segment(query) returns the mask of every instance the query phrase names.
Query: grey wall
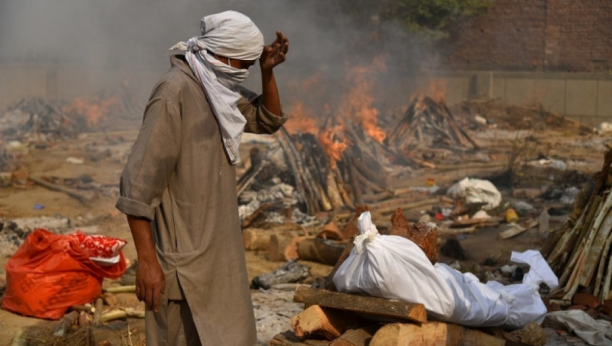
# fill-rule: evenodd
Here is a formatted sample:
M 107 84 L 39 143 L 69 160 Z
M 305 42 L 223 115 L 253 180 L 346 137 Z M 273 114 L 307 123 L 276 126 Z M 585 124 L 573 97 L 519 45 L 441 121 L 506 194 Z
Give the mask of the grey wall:
M 606 121 L 612 121 L 612 75 L 606 74 L 518 72 L 468 71 L 453 71 L 443 72 L 437 71 L 415 78 L 405 79 L 406 89 L 428 91 L 432 79 L 441 80 L 445 87 L 445 99 L 449 105 L 474 97 L 486 96 L 499 99 L 507 104 L 534 105 L 540 104 L 547 110 L 569 116 L 593 125 Z M 26 97 L 37 97 L 67 99 L 108 91 L 118 87 L 124 80 L 129 82 L 130 90 L 137 103 L 144 104 L 155 82 L 168 66 L 147 65 L 127 70 L 109 71 L 109 67 L 83 67 L 72 65 L 13 64 L 0 66 L 0 110 Z

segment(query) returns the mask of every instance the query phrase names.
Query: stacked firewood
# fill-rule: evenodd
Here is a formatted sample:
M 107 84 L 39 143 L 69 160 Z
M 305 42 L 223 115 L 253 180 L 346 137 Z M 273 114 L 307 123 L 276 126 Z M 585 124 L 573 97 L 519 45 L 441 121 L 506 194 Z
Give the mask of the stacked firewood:
M 435 101 L 431 98 L 424 95 L 420 95 L 414 98 L 405 115 L 386 139 L 387 144 L 398 148 L 403 152 L 409 151 L 418 148 L 433 148 L 437 147 L 450 148 L 478 148 L 478 146 L 470 137 L 459 125 L 447 106 L 443 100 Z
M 611 299 L 610 291 L 612 280 L 612 256 L 609 249 L 612 244 L 612 201 L 610 167 L 612 160 L 612 150 L 608 150 L 605 155 L 604 164 L 600 172 L 595 175 L 594 182 L 587 183 L 580 192 L 573 207 L 565 227 L 551 236 L 549 240 L 554 246 L 548 257 L 548 262 L 559 277 L 560 288 L 556 295 L 570 301 L 577 292 L 584 291 L 592 294 L 603 300 Z
M 291 319 L 292 330 L 276 335 L 269 345 L 282 346 L 301 346 L 305 345 L 330 346 L 379 346 L 423 344 L 432 345 L 504 345 L 508 342 L 519 343 L 523 345 L 542 346 L 547 342 L 543 329 L 533 323 L 523 329 L 510 333 L 498 328 L 479 329 L 468 328 L 455 324 L 429 320 L 424 306 L 385 298 L 337 292 L 330 282 L 337 269 L 346 259 L 352 247 L 348 246 L 327 278 L 322 280 L 314 280 L 312 287 L 298 286 L 293 301 L 306 304 L 304 310 Z M 437 259 L 437 229 L 418 223 L 413 226 L 408 222 L 399 208 L 392 217 L 392 227 L 386 234 L 406 237 L 416 243 L 427 255 L 433 263 Z M 359 208 L 358 212 L 366 209 Z

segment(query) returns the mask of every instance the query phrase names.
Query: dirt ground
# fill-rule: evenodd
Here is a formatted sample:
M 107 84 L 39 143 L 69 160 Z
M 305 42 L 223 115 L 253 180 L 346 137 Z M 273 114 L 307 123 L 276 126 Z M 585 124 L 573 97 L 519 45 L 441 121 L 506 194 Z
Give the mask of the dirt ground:
M 453 168 L 445 170 L 423 170 L 392 182 L 395 188 L 411 186 L 424 186 L 427 178 L 433 178 L 442 189 L 465 176 L 488 178 L 505 169 L 505 161 L 513 144 L 529 135 L 537 138 L 539 152 L 568 162 L 568 170 L 574 169 L 586 174 L 591 174 L 600 168 L 607 138 L 594 135 L 582 135 L 560 131 L 525 131 L 521 134 L 514 131 L 492 129 L 471 134 L 495 159 L 491 163 L 499 163 L 487 168 Z M 137 131 L 124 131 L 116 133 L 83 134 L 78 139 L 65 141 L 46 149 L 32 149 L 18 161 L 27 168 L 31 176 L 54 176 L 68 178 L 88 174 L 98 183 L 117 185 L 123 166 L 123 155 L 128 152 L 137 135 Z M 71 218 L 74 227 L 97 226 L 99 233 L 128 240 L 124 252 L 127 259 L 136 259 L 136 253 L 125 217 L 114 208 L 116 197 L 100 195 L 87 206 L 61 192 L 56 192 L 37 185 L 29 185 L 23 188 L 13 187 L 0 188 L 0 218 L 7 219 L 37 216 L 61 216 Z M 486 228 L 460 238 L 460 243 L 468 255 L 468 260 L 460 262 L 462 267 L 471 268 L 482 263 L 488 258 L 494 258 L 498 267 L 508 262 L 511 251 L 521 251 L 532 248 L 539 249 L 543 242 L 532 230 L 511 239 L 501 241 L 498 235 L 500 228 Z M 17 329 L 32 326 L 51 327 L 54 322 L 22 317 L 0 309 L 0 345 L 9 345 Z M 543 170 L 522 175 L 517 184 L 543 187 L 557 184 L 562 172 Z M 268 261 L 263 253 L 247 252 L 247 266 L 250 278 L 276 269 L 282 264 Z M 97 162 L 89 161 L 84 148 L 108 148 L 114 154 Z M 306 263 L 312 267 L 313 276 L 327 275 L 331 267 L 315 263 Z M 133 295 L 120 294 L 119 299 L 123 306 L 140 306 Z M 406 214 L 412 220 L 418 219 L 425 210 L 409 210 Z M 73 164 L 66 162 L 67 157 L 85 158 L 84 164 Z M 0 258 L 0 279 L 5 277 L 4 267 L 9 258 Z M 501 191 L 505 199 L 512 199 L 512 190 L 506 189 Z M 553 218 L 553 225 L 560 225 L 565 220 L 563 216 Z M 454 259 L 442 257 L 441 262 L 454 263 Z M 44 209 L 36 210 L 35 204 L 43 205 Z M 105 286 L 114 284 L 109 280 L 105 280 Z M 428 198 L 417 194 L 414 199 Z

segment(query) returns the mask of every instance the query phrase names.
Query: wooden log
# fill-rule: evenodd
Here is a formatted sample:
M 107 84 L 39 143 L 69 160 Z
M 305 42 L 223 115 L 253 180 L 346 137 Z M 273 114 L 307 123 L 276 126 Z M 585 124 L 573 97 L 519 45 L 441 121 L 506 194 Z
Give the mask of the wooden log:
M 331 265 L 335 265 L 342 254 L 346 246 L 346 244 L 320 238 L 308 238 L 299 242 L 298 247 L 298 255 L 301 260 L 311 261 Z
M 326 340 L 322 340 L 310 339 L 303 340 L 297 337 L 291 330 L 287 332 L 281 333 L 274 336 L 269 345 L 272 346 L 329 346 L 330 342 Z
M 356 159 L 352 159 L 351 162 L 352 163 L 351 167 L 354 167 L 360 174 L 366 178 L 371 182 L 381 187 L 382 190 L 386 189 L 387 183 L 385 176 L 382 172 L 376 172 L 369 168 L 363 161 Z
M 86 305 L 80 305 L 72 306 L 70 309 L 74 311 L 85 312 L 91 314 L 92 314 L 96 311 L 95 307 L 94 307 L 89 304 Z
M 269 209 L 275 206 L 277 204 L 274 202 L 270 202 L 272 203 L 267 203 L 262 205 L 258 208 L 250 215 L 247 216 L 242 222 L 242 227 L 245 228 L 249 227 L 254 220 L 258 217 L 264 213 Z
M 306 190 L 306 185 L 301 174 L 300 166 L 298 165 L 298 161 L 300 158 L 296 156 L 295 152 L 291 149 L 291 142 L 289 134 L 282 127 L 280 132 L 279 130 L 275 135 L 279 144 L 283 150 L 288 160 L 296 182 L 296 188 L 299 194 L 305 198 L 306 200 L 307 213 L 314 213 L 316 208 L 314 203 L 307 193 Z
M 334 177 L 334 173 L 330 170 L 327 175 L 326 180 L 327 191 L 327 195 L 334 209 L 334 210 L 341 209 L 345 206 L 345 204 L 342 198 L 340 193 L 339 188 Z
M 268 252 L 268 260 L 276 262 L 283 262 L 299 258 L 297 251 L 294 253 L 291 246 L 294 242 L 297 236 L 290 234 L 272 234 L 270 237 Z
M 100 319 L 102 314 L 103 302 L 102 298 L 98 298 L 96 301 L 96 305 L 95 306 L 96 310 L 95 311 L 93 320 L 92 324 L 95 325 L 97 325 L 101 323 Z
M 585 255 L 585 259 L 582 263 L 582 265 L 578 265 L 573 269 L 578 275 L 578 279 L 573 282 L 565 298 L 567 299 L 571 299 L 577 290 L 580 283 L 582 282 L 586 282 L 587 278 L 591 275 L 591 270 L 596 270 L 592 266 L 594 256 L 590 256 L 590 252 L 592 245 L 601 226 L 610 209 L 612 208 L 612 193 L 610 193 L 603 204 L 600 212 L 596 217 L 592 227 L 588 234 L 584 248 L 589 252 Z M 599 245 L 595 248 L 597 249 Z M 584 266 L 588 265 L 588 267 Z
M 242 233 L 243 245 L 245 250 L 255 251 L 262 250 L 268 250 L 270 245 L 270 239 L 272 235 L 276 234 L 276 232 L 269 230 L 254 228 L 246 228 L 248 229 L 243 229 Z
M 363 204 L 363 200 L 361 188 L 360 189 L 359 183 L 356 177 L 355 169 L 354 165 L 350 164 L 349 165 L 348 169 L 349 173 L 349 176 L 350 182 L 354 197 L 354 203 L 357 204 L 361 205 Z
M 333 220 L 324 226 L 323 230 L 322 230 L 315 236 L 318 238 L 336 240 L 343 240 L 343 236 L 341 231 L 336 221 L 334 220 Z
M 315 305 L 371 315 L 388 318 L 393 318 L 421 323 L 427 323 L 427 316 L 425 308 L 422 304 L 415 304 L 394 300 L 376 297 L 357 295 L 337 292 L 333 292 L 321 289 L 317 290 L 307 287 L 298 287 L 294 297 L 294 301 L 311 305 Z
M 342 335 L 331 343 L 330 346 L 368 346 L 373 336 L 379 328 L 379 325 L 372 325 L 356 329 L 349 329 Z
M 50 190 L 64 193 L 71 197 L 76 199 L 82 203 L 87 203 L 92 201 L 96 197 L 95 194 L 82 192 L 69 188 L 48 182 L 39 178 L 30 176 L 29 175 L 28 179 Z
M 339 337 L 351 327 L 357 326 L 361 321 L 354 315 L 348 314 L 344 311 L 327 308 L 322 307 L 318 305 L 312 305 L 299 314 L 295 316 L 290 320 L 296 336 L 301 338 L 322 337 L 330 341 Z
M 104 289 L 104 292 L 109 293 L 135 293 L 136 289 L 135 285 L 127 285 L 125 286 L 119 286 L 109 287 Z M 96 304 L 96 309 L 98 309 L 97 305 Z
M 432 206 L 438 203 L 437 199 L 428 199 L 421 201 L 412 203 L 400 204 L 395 206 L 391 206 L 386 208 L 372 208 L 373 214 L 377 212 L 382 215 L 389 214 L 395 212 L 399 208 L 405 211 L 417 208 L 420 208 Z
M 101 323 L 107 322 L 118 319 L 130 317 L 133 318 L 145 318 L 145 311 L 128 308 L 124 309 L 114 310 L 104 314 L 99 318 Z
M 612 228 L 612 213 L 608 211 L 598 229 L 592 244 L 588 251 L 585 266 L 585 270 L 580 277 L 579 284 L 588 287 L 590 283 L 593 274 L 602 255 L 602 251 L 606 244 Z
M 369 346 L 404 346 L 417 345 L 454 346 L 473 345 L 502 346 L 506 344 L 506 341 L 487 334 L 481 331 L 464 327 L 454 324 L 439 322 L 432 322 L 419 325 L 399 323 L 388 324 L 379 329 L 373 337 Z
M 296 261 L 288 261 L 276 270 L 272 272 L 263 274 L 256 277 L 252 280 L 252 287 L 268 289 L 275 285 L 283 283 L 293 283 L 298 282 L 310 276 L 310 267 L 303 265 Z
M 53 335 L 57 337 L 64 338 L 71 327 L 75 324 L 79 317 L 80 313 L 77 311 L 72 311 L 64 316 L 56 325 L 54 329 Z

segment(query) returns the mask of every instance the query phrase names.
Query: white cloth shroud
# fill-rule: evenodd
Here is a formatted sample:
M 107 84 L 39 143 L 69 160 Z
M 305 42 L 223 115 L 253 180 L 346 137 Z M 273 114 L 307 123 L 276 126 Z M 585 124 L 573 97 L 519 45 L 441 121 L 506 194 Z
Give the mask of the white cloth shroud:
M 530 264 L 531 270 L 524 276 L 523 283 L 505 286 L 493 280 L 486 284 L 480 283 L 477 277 L 470 273 L 463 274 L 440 262 L 433 266 L 424 253 L 414 242 L 399 236 L 380 235 L 371 221 L 371 216 L 368 211 L 359 216 L 358 225 L 361 234 L 355 238 L 355 247 L 333 277 L 336 288 L 341 292 L 364 293 L 374 296 L 400 300 L 412 303 L 422 303 L 430 314 L 437 319 L 469 326 L 502 326 L 508 328 L 521 328 L 532 322 L 541 323 L 546 315 L 547 310 L 538 292 L 539 283 L 545 282 L 553 290 L 558 284 L 558 280 L 542 256 L 538 251 L 530 250 L 523 253 L 512 252 L 512 260 L 519 263 Z

